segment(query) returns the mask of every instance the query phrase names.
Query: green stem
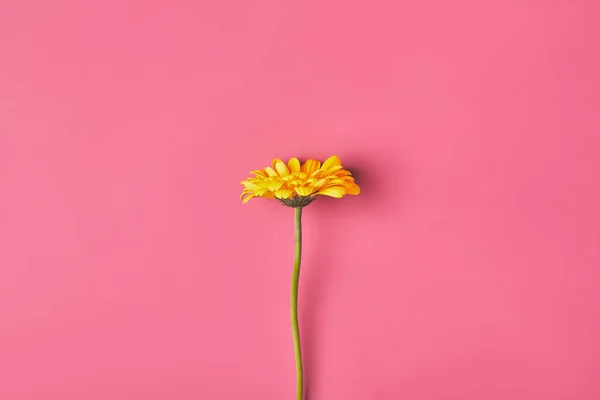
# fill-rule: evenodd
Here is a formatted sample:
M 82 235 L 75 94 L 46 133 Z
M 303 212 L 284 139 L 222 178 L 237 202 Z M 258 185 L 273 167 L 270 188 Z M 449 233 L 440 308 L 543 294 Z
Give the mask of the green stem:
M 292 282 L 291 301 L 291 318 L 296 366 L 297 387 L 296 394 L 296 400 L 303 400 L 303 376 L 302 363 L 298 317 L 298 289 L 302 248 L 302 229 L 301 225 L 302 207 L 297 207 L 295 210 L 295 245 L 294 266 Z

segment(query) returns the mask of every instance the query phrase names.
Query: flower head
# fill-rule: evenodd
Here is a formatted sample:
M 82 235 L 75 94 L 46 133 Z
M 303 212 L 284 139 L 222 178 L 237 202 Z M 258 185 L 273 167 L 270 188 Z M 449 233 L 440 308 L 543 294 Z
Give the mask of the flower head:
M 284 204 L 291 207 L 304 207 L 320 195 L 340 198 L 347 194 L 356 195 L 360 194 L 360 189 L 349 171 L 343 169 L 340 159 L 336 156 L 332 156 L 322 163 L 311 159 L 301 165 L 297 158 L 291 158 L 286 165 L 281 159 L 273 159 L 272 166 L 250 172 L 255 176 L 241 182 L 244 187 L 241 197 L 244 204 L 253 197 L 276 198 Z

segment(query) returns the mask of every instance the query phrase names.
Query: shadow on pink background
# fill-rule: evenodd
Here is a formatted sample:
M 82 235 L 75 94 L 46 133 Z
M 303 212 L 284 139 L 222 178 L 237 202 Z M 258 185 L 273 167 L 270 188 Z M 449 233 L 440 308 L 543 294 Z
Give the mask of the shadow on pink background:
M 293 252 L 293 211 L 270 201 L 257 200 L 241 206 L 239 182 L 274 158 L 339 156 L 355 172 L 364 192 L 341 200 L 321 198 L 305 210 L 305 243 L 300 292 L 300 317 L 309 400 L 515 400 L 554 399 L 591 400 L 600 398 L 599 191 L 599 9 L 595 1 L 271 1 L 97 1 L 4 1 L 0 6 L 0 394 L 2 400 L 292 399 L 295 382 L 288 304 Z

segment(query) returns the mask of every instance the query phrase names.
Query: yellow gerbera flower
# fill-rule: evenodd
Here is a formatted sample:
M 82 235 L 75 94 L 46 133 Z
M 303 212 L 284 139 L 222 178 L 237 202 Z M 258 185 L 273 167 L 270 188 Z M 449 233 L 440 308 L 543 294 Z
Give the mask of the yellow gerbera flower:
M 340 198 L 347 194 L 356 195 L 360 194 L 360 189 L 349 171 L 343 169 L 340 159 L 336 156 L 332 156 L 322 163 L 311 159 L 301 165 L 297 158 L 290 159 L 287 164 L 279 159 L 273 159 L 272 166 L 250 172 L 255 176 L 241 182 L 244 187 L 241 197 L 243 203 L 248 202 L 251 198 L 258 197 L 275 198 L 281 201 L 285 206 L 294 207 L 295 217 L 295 244 L 290 305 L 292 332 L 296 365 L 296 400 L 303 400 L 303 368 L 301 352 L 299 323 L 298 318 L 298 292 L 302 247 L 302 217 L 303 207 L 309 204 L 320 195 Z
M 241 196 L 242 202 L 246 204 L 252 197 L 276 198 L 286 205 L 292 207 L 303 207 L 307 205 L 320 195 L 340 198 L 347 194 L 356 195 L 360 194 L 360 189 L 349 171 L 343 169 L 340 159 L 336 156 L 332 156 L 321 164 L 318 160 L 309 159 L 302 166 L 297 158 L 291 158 L 286 165 L 281 159 L 273 159 L 272 166 L 250 172 L 255 176 L 241 182 L 244 187 Z

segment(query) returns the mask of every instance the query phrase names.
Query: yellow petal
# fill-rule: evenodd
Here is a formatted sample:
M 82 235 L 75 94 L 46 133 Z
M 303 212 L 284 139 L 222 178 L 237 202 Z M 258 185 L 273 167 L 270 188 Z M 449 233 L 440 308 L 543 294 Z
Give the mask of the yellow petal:
M 354 183 L 352 182 L 344 184 L 344 188 L 346 189 L 347 193 L 348 194 L 352 195 L 356 195 L 360 194 L 360 187 Z
M 241 194 L 240 197 L 240 199 L 249 194 L 250 194 L 254 193 L 250 190 L 246 189 L 244 189 Z
M 275 192 L 275 197 L 279 199 L 286 199 L 290 197 L 292 195 L 293 191 L 289 189 L 281 189 Z
M 271 191 L 276 191 L 278 190 L 283 186 L 284 182 L 282 181 L 271 181 L 268 186 L 268 189 Z
M 248 202 L 251 198 L 255 197 L 255 195 L 253 194 L 249 194 L 249 195 L 242 199 L 242 204 L 244 204 Z
M 337 173 L 338 171 L 342 170 L 343 167 L 341 165 L 337 165 L 327 169 L 326 170 L 326 176 L 333 175 Z M 325 170 L 325 168 L 321 168 L 323 169 Z
M 258 178 L 267 178 L 267 176 L 268 176 L 266 172 L 262 170 L 255 170 L 250 172 L 255 175 Z
M 325 161 L 321 167 L 323 169 L 327 169 L 331 168 L 335 166 L 341 166 L 341 160 L 336 156 L 331 156 Z
M 294 189 L 297 194 L 301 196 L 309 196 L 314 191 L 309 187 L 297 187 Z
M 264 188 L 266 189 L 261 189 L 253 193 L 255 194 L 255 195 L 260 197 L 264 195 L 265 193 L 269 192 L 268 188 Z
M 269 176 L 278 176 L 278 174 L 270 167 L 266 167 L 264 170 L 268 175 Z
M 288 162 L 288 166 L 289 170 L 293 173 L 296 172 L 300 172 L 300 163 L 298 159 L 296 158 L 291 158 Z
M 289 170 L 285 163 L 279 159 L 275 159 L 274 161 L 273 159 L 273 166 L 278 174 L 283 177 L 289 175 Z
M 320 195 L 323 195 L 332 197 L 337 198 L 341 198 L 346 194 L 346 190 L 343 187 L 339 186 L 332 186 L 334 187 L 329 187 L 321 190 L 317 193 Z
M 253 182 L 247 180 L 241 182 L 245 187 L 246 188 L 250 190 L 258 190 L 262 188 Z
M 303 165 L 302 164 L 301 171 L 307 173 L 305 174 L 311 175 L 312 173 L 320 168 L 320 162 L 316 160 L 309 159 Z

